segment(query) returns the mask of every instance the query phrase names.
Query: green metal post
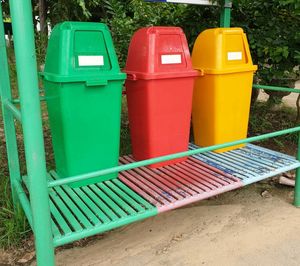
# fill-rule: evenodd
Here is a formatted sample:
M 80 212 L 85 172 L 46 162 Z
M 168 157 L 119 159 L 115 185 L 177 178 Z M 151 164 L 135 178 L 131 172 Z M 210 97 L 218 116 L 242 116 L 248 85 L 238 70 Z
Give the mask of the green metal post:
M 4 103 L 6 101 L 11 101 L 12 99 L 10 81 L 7 55 L 4 28 L 3 22 L 2 5 L 0 1 L 0 17 L 1 21 L 0 30 L 0 67 L 1 71 L 0 78 L 0 97 L 2 104 L 2 114 L 3 118 L 6 141 L 8 162 L 13 200 L 14 204 L 15 210 L 18 210 L 17 205 L 17 198 L 16 191 L 13 184 L 20 181 L 20 170 L 17 144 L 16 133 L 13 114 L 5 108 Z
M 231 15 L 232 1 L 230 0 L 224 0 L 224 3 L 222 7 L 221 8 L 221 14 L 220 23 L 220 27 L 227 28 L 229 28 L 231 23 Z
M 300 207 L 300 168 L 297 168 L 296 173 L 296 180 L 294 196 L 294 204 L 296 207 Z M 298 134 L 298 145 L 297 156 L 297 160 L 300 160 L 300 131 Z
M 49 197 L 47 185 L 47 177 L 43 135 L 41 113 L 39 97 L 38 78 L 34 36 L 31 0 L 9 0 L 12 20 L 18 79 L 18 83 L 22 116 L 22 120 L 27 171 L 29 182 L 30 201 L 32 211 L 36 250 L 37 254 L 37 264 L 41 266 L 49 266 L 54 265 L 54 253 L 53 238 L 51 230 L 51 223 L 49 201 Z

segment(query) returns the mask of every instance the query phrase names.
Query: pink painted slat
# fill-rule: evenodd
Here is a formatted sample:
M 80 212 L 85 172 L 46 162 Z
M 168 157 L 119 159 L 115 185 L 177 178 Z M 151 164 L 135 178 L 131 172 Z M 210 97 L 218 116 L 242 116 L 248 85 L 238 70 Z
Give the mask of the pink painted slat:
M 150 196 L 156 200 L 163 204 L 167 204 L 170 202 L 168 201 L 158 193 L 154 191 L 149 187 L 142 182 L 137 178 L 136 179 L 136 175 L 132 175 L 132 173 L 130 172 L 125 173 L 125 172 L 122 174 L 126 175 L 127 178 L 137 186 L 145 192 L 149 194 L 149 196 Z
M 225 185 L 228 185 L 228 183 L 223 181 L 220 181 L 220 178 L 217 178 L 212 174 L 202 170 L 201 168 L 198 168 L 193 165 L 193 163 L 189 164 L 183 164 L 182 163 L 181 168 L 189 172 L 195 176 L 195 178 L 199 178 L 206 181 L 211 184 L 217 187 L 221 187 Z
M 194 158 L 188 158 L 187 161 L 158 168 L 154 168 L 142 167 L 120 173 L 120 180 L 130 187 L 144 198 L 157 207 L 159 212 L 163 212 L 202 200 L 243 186 L 243 183 L 237 178 L 231 176 L 213 167 L 207 165 L 201 161 Z M 119 160 L 123 164 L 131 163 L 135 160 L 130 156 L 125 156 Z
M 190 187 L 184 185 L 188 185 L 188 182 L 183 183 L 181 179 L 180 182 L 176 180 L 176 176 L 172 177 L 169 173 L 167 175 L 163 170 L 163 168 L 155 169 L 150 169 L 146 167 L 141 167 L 141 169 L 154 178 L 157 178 L 160 182 L 164 183 L 171 188 L 173 188 L 176 192 L 180 194 L 184 197 L 191 196 L 196 194 L 198 193 L 194 191 L 189 188 Z M 135 161 L 132 158 L 131 157 L 131 162 Z
M 194 188 L 198 193 L 202 193 L 209 190 L 210 189 L 205 186 L 204 186 L 198 182 L 194 180 L 188 176 L 176 170 L 175 170 L 169 166 L 165 166 L 162 170 L 168 170 L 170 174 L 172 174 L 173 178 L 175 176 L 181 180 L 185 180 L 189 183 L 193 190 Z
M 190 167 L 197 171 L 199 169 L 205 173 L 209 174 L 213 180 L 214 179 L 217 182 L 221 184 L 222 185 L 227 185 L 234 182 L 232 180 L 227 178 L 223 175 L 212 171 L 213 170 L 206 169 L 202 166 L 196 163 L 189 160 L 183 163 L 185 163 L 184 165 L 188 167 Z
M 182 169 L 182 167 L 178 167 L 177 165 L 171 165 L 170 167 L 174 169 L 174 170 L 183 174 L 196 181 L 199 187 L 200 184 L 206 187 L 207 188 L 206 191 L 208 191 L 216 188 L 215 187 L 215 186 L 206 181 L 205 180 L 202 176 L 200 177 L 202 178 L 198 179 L 195 177 L 195 173 L 193 174 L 188 171 L 185 170 L 187 169 Z
M 153 172 L 153 171 L 148 170 L 146 167 L 142 167 L 140 168 L 134 169 L 135 172 L 164 191 L 168 192 L 170 194 L 177 200 L 181 199 L 184 197 L 175 191 L 177 190 L 172 190 L 172 184 L 168 183 L 166 185 L 164 181 L 162 178 L 158 172 L 158 174 Z M 127 163 L 130 163 L 135 161 L 133 160 L 127 156 L 122 157 L 125 159 Z
M 151 196 L 143 190 L 133 182 L 130 181 L 130 178 L 126 177 L 126 175 L 127 174 L 123 173 L 119 175 L 119 179 L 125 184 L 132 189 L 141 196 L 145 199 L 150 203 L 157 207 L 163 206 L 163 204 L 153 197 Z
M 239 182 L 240 180 L 237 178 L 227 173 L 223 172 L 220 170 L 201 161 L 196 159 L 197 158 L 191 157 L 189 157 L 189 160 L 197 164 L 202 166 L 215 172 L 225 176 L 229 179 L 235 182 Z
M 199 194 L 191 198 L 185 199 L 181 201 L 178 201 L 175 203 L 167 205 L 163 205 L 159 207 L 157 207 L 159 213 L 162 213 L 167 211 L 185 206 L 199 201 L 204 200 L 217 195 L 239 188 L 243 187 L 243 186 L 242 182 L 238 182 L 235 184 L 231 184 L 227 186 L 225 186 L 216 190 L 212 190 L 212 191 Z
M 142 176 L 141 176 L 132 170 L 127 171 L 127 172 L 134 176 L 134 177 L 142 183 L 144 184 L 145 188 L 148 187 L 147 192 L 157 196 L 158 193 L 161 202 L 172 202 L 176 201 L 176 198 L 173 197 L 169 194 L 168 194 L 163 190 L 147 180 L 147 179 Z M 122 158 L 121 157 L 120 161 L 125 164 L 128 162 Z

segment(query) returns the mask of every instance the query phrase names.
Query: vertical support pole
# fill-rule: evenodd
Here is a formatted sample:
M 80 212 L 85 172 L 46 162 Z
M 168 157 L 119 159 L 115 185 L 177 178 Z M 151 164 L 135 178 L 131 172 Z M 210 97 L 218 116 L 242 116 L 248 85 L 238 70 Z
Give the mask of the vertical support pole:
M 5 34 L 4 29 L 2 9 L 2 5 L 0 1 L 0 65 L 0 70 L 1 68 L 0 77 L 0 97 L 2 104 L 2 112 L 6 142 L 8 163 L 10 176 L 10 181 L 11 185 L 13 202 L 15 210 L 16 211 L 18 210 L 17 203 L 17 197 L 16 192 L 14 186 L 14 182 L 20 181 L 20 170 L 18 152 L 17 144 L 16 131 L 14 122 L 14 118 L 11 112 L 10 112 L 5 108 L 3 103 L 7 100 L 11 101 L 12 99 L 10 80 L 9 73 L 8 60 L 6 46 Z
M 232 1 L 230 0 L 224 0 L 223 6 L 221 8 L 220 26 L 221 27 L 225 28 L 229 28 L 231 23 L 231 15 Z
M 296 173 L 296 180 L 294 196 L 294 204 L 296 207 L 300 207 L 300 168 L 297 168 Z M 297 156 L 297 160 L 300 160 L 300 132 L 298 132 L 298 145 Z
M 47 177 L 45 155 L 43 135 L 41 112 L 39 97 L 38 79 L 33 24 L 31 0 L 9 0 L 11 13 L 14 39 L 14 43 L 16 58 L 19 91 L 21 108 L 25 151 L 27 171 L 29 182 L 30 201 L 33 217 L 33 222 L 37 260 L 38 266 L 50 266 L 54 265 L 54 252 L 53 239 L 51 229 L 51 223 L 49 201 L 49 197 L 47 185 Z

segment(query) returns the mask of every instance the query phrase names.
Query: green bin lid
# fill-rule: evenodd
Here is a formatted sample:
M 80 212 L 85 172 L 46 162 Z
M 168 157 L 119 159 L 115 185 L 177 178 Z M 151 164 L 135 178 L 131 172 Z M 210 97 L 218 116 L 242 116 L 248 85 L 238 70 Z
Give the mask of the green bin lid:
M 51 34 L 48 46 L 44 71 L 41 75 L 45 80 L 53 82 L 91 82 L 99 80 L 125 80 L 126 74 L 121 72 L 110 32 L 107 26 L 101 23 L 77 22 L 64 22 L 55 26 Z

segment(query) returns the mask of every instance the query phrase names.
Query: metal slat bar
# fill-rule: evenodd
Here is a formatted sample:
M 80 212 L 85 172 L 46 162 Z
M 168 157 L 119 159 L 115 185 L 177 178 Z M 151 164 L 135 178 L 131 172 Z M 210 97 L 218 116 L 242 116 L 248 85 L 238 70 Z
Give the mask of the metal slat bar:
M 138 212 L 143 211 L 144 211 L 144 208 L 143 208 L 133 199 L 127 194 L 119 188 L 112 182 L 111 181 L 107 181 L 106 184 L 108 186 L 120 197 L 125 201 L 133 208 Z
M 197 193 L 188 187 L 186 187 L 186 190 L 179 189 L 185 182 L 181 180 L 180 181 L 182 182 L 180 182 L 175 178 L 174 178 L 162 171 L 159 171 L 159 174 L 155 173 L 146 167 L 139 168 L 149 175 L 151 175 L 152 179 L 158 179 L 159 181 L 160 182 L 166 185 L 171 188 L 175 188 L 177 193 L 173 196 L 179 197 L 178 193 L 179 194 L 185 197 L 188 195 L 192 196 L 193 195 Z M 130 157 L 130 162 L 134 162 L 134 160 L 132 156 Z
M 22 122 L 21 111 L 13 104 L 7 99 L 3 101 L 4 106 L 6 109 L 7 110 L 20 122 Z
M 170 190 L 171 187 L 177 187 L 170 182 L 169 181 L 162 178 L 157 174 L 154 174 L 153 171 L 150 170 L 145 167 L 140 168 L 136 169 L 135 168 L 135 172 L 139 174 L 145 178 L 150 182 L 166 191 Z M 183 196 L 178 193 L 174 191 L 172 191 L 171 196 L 177 200 L 182 198 Z M 135 161 L 131 158 L 127 156 L 122 157 L 125 158 L 123 159 L 127 158 L 126 163 L 134 162 Z
M 258 163 L 262 163 L 268 166 L 269 167 L 274 167 L 274 165 L 278 167 L 282 166 L 282 163 L 275 162 L 265 158 L 264 159 L 261 155 L 259 158 L 254 156 L 249 151 L 248 153 L 246 149 L 240 149 L 236 150 L 228 151 L 230 152 L 228 153 L 239 157 L 240 158 L 249 158 L 255 162 Z
M 58 228 L 57 227 L 54 221 L 52 219 L 52 226 L 53 234 L 55 234 L 55 235 L 59 236 L 61 235 Z M 28 178 L 29 177 L 25 176 L 23 177 L 23 181 L 27 189 L 28 191 L 29 189 Z M 53 206 L 53 204 L 50 200 L 50 209 L 52 214 L 52 206 L 56 207 L 55 206 L 54 204 Z M 62 220 L 64 219 L 62 218 L 61 218 Z M 71 230 L 70 231 L 71 233 Z
M 281 136 L 282 135 L 294 133 L 300 131 L 300 127 L 296 127 L 294 128 L 288 129 L 253 137 L 226 143 L 203 148 L 199 148 L 197 149 L 165 156 L 150 159 L 138 162 L 132 163 L 98 171 L 76 176 L 66 178 L 58 180 L 48 182 L 48 186 L 52 187 L 84 180 L 95 177 L 113 173 L 124 171 L 140 167 L 175 159 L 202 153 L 215 150 L 252 142 L 261 141 L 265 139 Z
M 236 182 L 236 178 L 231 175 L 228 174 L 224 172 L 217 168 L 211 166 L 207 164 L 205 164 L 201 161 L 194 158 L 195 157 L 190 157 L 189 160 L 194 163 L 197 163 L 197 167 L 200 167 L 205 170 L 208 171 L 214 172 L 222 176 L 223 180 L 229 182 Z
M 66 221 L 67 222 L 73 227 L 74 231 L 80 231 L 83 229 L 82 227 L 73 214 L 55 191 L 56 190 L 52 189 L 49 194 L 52 201 L 57 206 L 58 210 L 62 212 L 65 217 L 64 218 Z
M 99 183 L 95 185 L 99 187 L 120 207 L 120 208 L 128 214 L 126 215 L 132 215 L 136 214 L 136 211 L 126 202 L 122 199 L 111 189 L 107 186 L 106 181 L 104 185 L 104 183 Z
M 141 220 L 157 215 L 157 211 L 156 208 L 153 208 L 137 215 L 129 216 L 123 218 L 104 225 L 95 227 L 90 230 L 85 230 L 81 232 L 75 232 L 67 236 L 64 236 L 58 239 L 55 239 L 54 244 L 56 247 L 59 246 L 73 242 L 81 239 L 108 231 L 134 222 L 137 221 Z
M 109 197 L 108 196 L 105 192 L 99 189 L 100 188 L 94 185 L 90 185 L 89 187 L 102 199 L 104 200 L 107 205 L 108 205 L 111 210 L 119 216 L 118 219 L 120 218 L 124 218 L 128 215 Z
M 77 201 L 75 205 L 75 203 L 69 195 L 64 191 L 62 187 L 56 187 L 54 189 L 60 197 L 61 199 L 64 203 L 69 209 L 77 219 L 81 225 L 82 224 L 85 228 L 92 228 L 93 226 L 89 220 L 87 218 L 82 210 L 77 206 Z
M 16 59 L 17 76 L 19 92 L 21 101 L 22 119 L 22 126 L 24 137 L 24 142 L 27 170 L 29 181 L 30 202 L 32 211 L 35 236 L 35 242 L 37 258 L 37 264 L 45 266 L 54 266 L 54 254 L 53 239 L 51 227 L 51 219 L 49 203 L 49 197 L 47 185 L 47 176 L 42 125 L 42 119 L 39 98 L 38 78 L 33 25 L 32 6 L 30 0 L 11 0 L 9 1 L 14 37 L 14 44 Z
M 108 205 L 103 202 L 90 188 L 91 187 L 81 187 L 80 189 L 100 208 L 101 212 L 98 213 L 102 221 L 106 223 L 112 221 L 119 219 L 118 218 L 118 216 L 110 209 Z
M 116 179 L 112 181 L 112 182 L 129 195 L 134 199 L 140 204 L 142 204 L 145 208 L 150 209 L 154 207 L 147 201 L 143 198 L 141 197 L 137 194 L 133 192 L 130 188 L 126 186 L 121 182 L 117 179 Z

